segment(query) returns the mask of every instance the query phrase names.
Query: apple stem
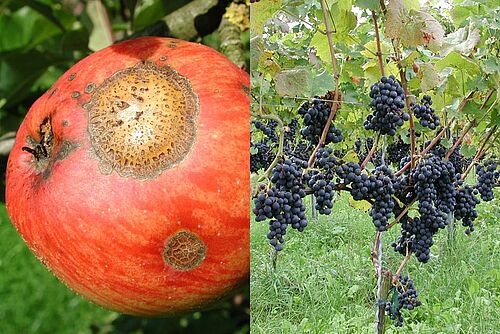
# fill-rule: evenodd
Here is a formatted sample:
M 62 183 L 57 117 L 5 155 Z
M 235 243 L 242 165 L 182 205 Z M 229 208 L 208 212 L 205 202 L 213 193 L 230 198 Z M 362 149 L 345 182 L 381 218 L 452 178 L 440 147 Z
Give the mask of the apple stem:
M 25 151 L 32 154 L 38 162 L 42 158 L 48 158 L 50 154 L 50 148 L 51 150 L 53 136 L 51 123 L 49 118 L 45 118 L 40 127 L 40 135 L 41 137 L 40 142 L 35 145 L 34 148 L 27 146 L 22 147 L 22 151 Z

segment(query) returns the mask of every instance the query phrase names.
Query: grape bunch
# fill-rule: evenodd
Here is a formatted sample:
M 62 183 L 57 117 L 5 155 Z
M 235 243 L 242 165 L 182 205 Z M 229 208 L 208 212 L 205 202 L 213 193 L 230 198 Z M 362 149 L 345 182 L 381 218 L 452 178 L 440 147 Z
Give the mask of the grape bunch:
M 265 186 L 260 186 L 260 192 L 254 200 L 255 206 L 253 210 L 257 222 L 269 219 L 269 232 L 267 236 L 271 245 L 279 252 L 283 249 L 284 238 L 288 225 L 299 231 L 303 231 L 308 222 L 305 214 L 306 208 L 302 200 L 306 195 L 305 189 L 302 179 L 303 169 L 307 167 L 307 163 L 293 158 L 281 161 L 272 169 L 272 175 L 270 180 L 273 186 L 267 190 Z
M 266 141 L 261 141 L 256 143 L 251 143 L 251 151 L 256 151 L 256 153 L 250 155 L 250 170 L 252 173 L 256 172 L 260 169 L 267 169 L 271 164 L 273 159 L 272 152 L 272 148 L 268 145 Z
M 260 121 L 255 121 L 254 124 L 256 128 L 257 129 L 263 132 L 263 133 L 267 138 L 273 142 L 277 142 L 278 140 L 278 136 L 276 132 L 276 126 L 278 125 L 276 121 L 272 120 L 271 120 L 266 124 Z
M 476 205 L 480 202 L 476 197 L 477 191 L 468 185 L 465 185 L 457 190 L 456 195 L 456 204 L 454 210 L 454 215 L 456 220 L 462 220 L 462 225 L 468 228 L 464 231 L 468 235 L 474 231 L 473 221 L 478 217 L 477 213 L 475 209 Z
M 413 103 L 411 105 L 412 110 L 416 118 L 420 119 L 420 124 L 425 127 L 427 127 L 433 130 L 441 125 L 439 117 L 435 112 L 434 108 L 431 108 L 432 100 L 430 96 L 424 95 L 421 100 L 421 104 L 417 104 Z
M 499 164 L 492 159 L 487 159 L 482 165 L 478 165 L 476 173 L 477 175 L 477 188 L 480 194 L 483 201 L 490 201 L 494 199 L 493 186 L 499 181 L 500 173 L 497 169 Z
M 318 144 L 325 126 L 331 113 L 331 108 L 326 102 L 321 100 L 316 97 L 311 102 L 307 101 L 302 104 L 298 109 L 298 113 L 302 118 L 304 128 L 301 129 L 301 135 L 314 145 Z M 325 140 L 325 144 L 332 143 L 337 143 L 343 140 L 342 132 L 331 123 Z
M 399 164 L 402 159 L 406 157 L 410 154 L 410 144 L 406 144 L 401 140 L 395 140 L 395 141 L 387 146 L 387 157 L 386 157 L 388 162 L 394 164 Z
M 398 281 L 395 288 L 393 288 L 393 296 L 392 300 L 386 304 L 386 311 L 391 319 L 395 321 L 395 327 L 402 327 L 404 319 L 401 313 L 402 309 L 412 310 L 421 305 L 421 302 L 418 298 L 418 294 L 416 289 L 412 280 L 406 276 L 404 277 L 399 277 Z
M 463 156 L 460 152 L 460 144 L 452 153 L 448 159 L 453 165 L 457 173 L 463 173 L 466 167 L 472 160 L 471 158 L 467 158 Z M 448 151 L 449 150 L 445 147 L 439 141 L 430 149 L 429 153 L 433 154 L 442 158 L 444 158 Z M 430 144 L 430 141 L 427 141 L 422 149 L 422 150 Z M 454 138 L 454 143 L 456 142 L 457 138 Z
M 426 263 L 430 260 L 430 249 L 433 244 L 433 236 L 436 231 L 432 227 L 425 223 L 418 217 L 411 219 L 406 215 L 401 220 L 401 235 L 397 242 L 393 243 L 392 246 L 396 252 L 398 252 L 402 255 L 406 256 L 407 252 L 411 250 L 419 262 Z
M 374 224 L 378 231 L 384 231 L 390 219 L 395 204 L 392 196 L 395 191 L 393 184 L 394 175 L 390 169 L 384 165 L 376 168 L 372 175 L 368 175 L 361 172 L 361 167 L 356 163 L 350 162 L 336 168 L 336 174 L 342 179 L 346 185 L 351 185 L 350 192 L 354 200 L 368 200 L 373 202 L 370 214 Z
M 383 76 L 380 81 L 371 86 L 370 96 L 372 100 L 370 105 L 374 112 L 368 116 L 364 124 L 366 130 L 380 131 L 381 134 L 387 134 L 393 137 L 396 133 L 396 129 L 403 125 L 404 121 L 409 120 L 409 114 L 401 111 L 405 105 L 405 96 L 404 91 L 400 84 L 392 74 L 389 78 Z
M 410 218 L 405 214 L 401 219 L 401 236 L 392 245 L 395 250 L 405 256 L 407 251 L 412 251 L 419 262 L 426 263 L 430 258 L 430 248 L 433 244 L 433 236 L 440 228 L 444 228 L 448 222 L 448 214 L 456 209 L 457 193 L 455 187 L 459 174 L 456 174 L 453 165 L 439 157 L 431 154 L 419 163 L 411 175 L 414 183 L 413 190 L 409 182 L 409 175 L 404 175 L 395 180 L 395 196 L 407 205 L 414 197 L 419 200 L 418 208 L 420 217 Z M 397 204 L 393 212 L 397 217 L 403 209 Z
M 440 228 L 444 228 L 447 224 L 447 214 L 453 211 L 455 204 L 455 189 L 454 185 L 458 177 L 452 164 L 435 155 L 431 155 L 418 164 L 413 173 L 412 177 L 415 183 L 415 190 L 417 198 L 419 202 L 418 208 L 422 222 L 436 231 Z
M 309 175 L 308 186 L 314 191 L 314 195 L 316 198 L 316 208 L 320 214 L 329 215 L 333 206 L 333 202 L 335 186 L 333 182 L 334 175 L 333 171 L 338 163 L 336 159 L 333 155 L 333 148 L 327 148 L 321 147 L 316 154 L 316 166 L 318 170 L 311 171 Z
M 293 118 L 285 127 L 284 142 L 284 146 L 283 150 L 285 156 L 289 157 L 293 157 L 305 161 L 307 161 L 312 153 L 312 150 L 315 148 L 311 144 L 304 140 L 301 136 L 297 136 L 299 124 L 298 118 Z

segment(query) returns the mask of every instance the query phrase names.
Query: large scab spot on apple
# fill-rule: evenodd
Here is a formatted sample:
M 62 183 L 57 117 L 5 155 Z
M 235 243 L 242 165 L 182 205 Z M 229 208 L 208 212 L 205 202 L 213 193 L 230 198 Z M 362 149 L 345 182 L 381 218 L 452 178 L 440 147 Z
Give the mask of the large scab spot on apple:
M 187 231 L 180 231 L 167 240 L 163 254 L 164 261 L 169 265 L 176 269 L 184 271 L 193 269 L 199 266 L 205 258 L 206 248 L 204 243 L 199 238 L 199 237 L 192 233 Z
M 93 90 L 92 98 L 85 106 L 88 112 L 89 121 L 88 128 L 92 145 L 100 161 L 100 170 L 104 173 L 111 173 L 115 171 L 121 176 L 141 179 L 154 178 L 167 169 L 179 164 L 190 151 L 196 136 L 196 121 L 198 113 L 198 98 L 192 89 L 189 80 L 168 66 L 157 66 L 154 62 L 142 61 L 135 66 L 118 71 Z

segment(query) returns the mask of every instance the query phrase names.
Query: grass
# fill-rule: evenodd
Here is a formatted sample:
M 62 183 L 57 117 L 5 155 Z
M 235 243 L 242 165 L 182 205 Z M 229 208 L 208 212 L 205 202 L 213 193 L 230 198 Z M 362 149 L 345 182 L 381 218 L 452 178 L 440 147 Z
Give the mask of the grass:
M 42 334 L 67 334 L 92 333 L 91 325 L 99 326 L 104 323 L 108 323 L 117 317 L 117 313 L 107 311 L 81 298 L 56 279 L 31 253 L 10 222 L 4 205 L 0 203 L 0 233 L 1 237 L 0 248 L 0 333 L 5 334 L 33 333 Z
M 346 196 L 341 196 L 335 204 L 333 212 L 330 216 L 321 216 L 317 222 L 312 221 L 304 232 L 289 231 L 283 250 L 278 256 L 276 270 L 272 269 L 271 249 L 265 236 L 268 229 L 266 222 L 251 222 L 251 333 L 375 333 L 376 279 L 370 256 L 374 235 L 374 228 L 369 215 L 350 207 Z M 431 250 L 433 256 L 427 264 L 419 264 L 413 256 L 403 272 L 413 278 L 423 305 L 412 312 L 404 311 L 405 323 L 403 328 L 397 330 L 389 320 L 388 333 L 408 333 L 431 334 L 500 333 L 500 299 L 498 294 L 500 287 L 500 206 L 498 198 L 492 202 L 479 204 L 478 211 L 480 217 L 476 221 L 476 231 L 468 238 L 463 232 L 464 228 L 458 224 L 454 242 L 448 242 L 447 230 L 440 231 Z M 389 244 L 397 238 L 399 226 L 383 234 L 384 252 L 384 264 L 394 272 L 403 258 L 392 250 Z

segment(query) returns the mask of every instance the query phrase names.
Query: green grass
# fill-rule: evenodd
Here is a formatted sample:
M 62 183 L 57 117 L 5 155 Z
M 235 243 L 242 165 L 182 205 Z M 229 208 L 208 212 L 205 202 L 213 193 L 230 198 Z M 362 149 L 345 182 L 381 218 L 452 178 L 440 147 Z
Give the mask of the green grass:
M 102 324 L 111 322 L 119 314 L 107 311 L 86 301 L 75 294 L 53 276 L 31 253 L 10 222 L 4 205 L 0 203 L 0 234 L 1 238 L 0 247 L 0 333 L 5 334 L 33 333 L 42 334 L 65 334 L 92 333 L 90 326 L 94 324 L 100 327 Z
M 294 230 L 287 234 L 284 249 L 278 256 L 276 270 L 272 269 L 271 249 L 265 236 L 267 232 L 267 222 L 251 222 L 251 333 L 375 333 L 376 280 L 370 257 L 370 248 L 373 244 L 374 228 L 369 215 L 350 207 L 346 196 L 342 196 L 335 204 L 333 212 L 330 216 L 320 216 L 318 223 L 313 220 L 302 234 Z M 446 230 L 440 230 L 431 251 L 433 255 L 428 264 L 419 264 L 413 256 L 402 274 L 409 274 L 414 281 L 423 305 L 414 311 L 404 311 L 405 323 L 403 329 L 396 329 L 390 322 L 386 333 L 451 333 L 455 334 L 476 333 L 500 333 L 500 301 L 498 293 L 500 288 L 500 208 L 498 199 L 493 202 L 479 204 L 478 211 L 480 217 L 476 221 L 476 230 L 469 238 L 463 233 L 464 229 L 459 223 L 454 242 L 448 243 Z M 399 232 L 398 226 L 383 235 L 385 265 L 394 272 L 403 258 L 392 250 L 390 243 L 396 239 Z

